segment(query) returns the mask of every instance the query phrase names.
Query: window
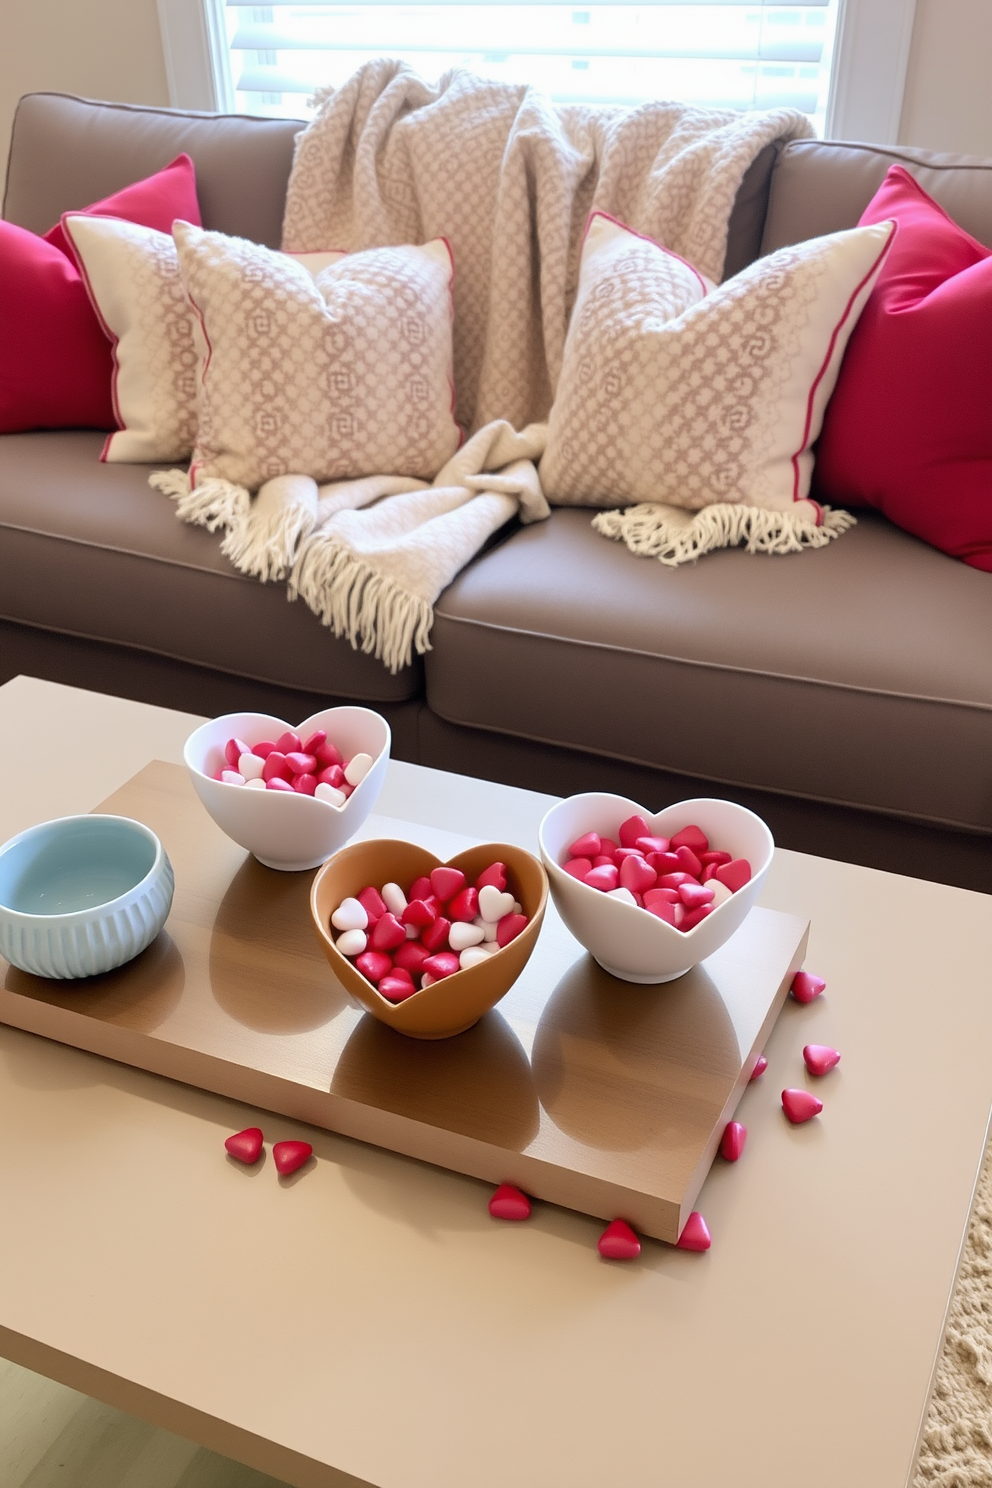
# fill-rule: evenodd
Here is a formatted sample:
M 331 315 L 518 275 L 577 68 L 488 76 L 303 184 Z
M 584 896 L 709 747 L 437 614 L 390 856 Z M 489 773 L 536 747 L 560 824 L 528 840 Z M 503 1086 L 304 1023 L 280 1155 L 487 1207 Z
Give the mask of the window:
M 533 83 L 557 100 L 632 104 L 667 96 L 698 105 L 758 109 L 788 105 L 809 113 L 819 134 L 884 142 L 896 140 L 915 0 L 806 0 L 789 6 L 762 0 L 596 0 L 517 0 L 507 4 L 362 0 L 333 4 L 318 0 L 276 0 L 264 6 L 245 0 L 158 0 L 172 99 L 178 106 L 209 107 L 282 117 L 307 118 L 309 98 L 317 87 L 341 84 L 362 62 L 384 51 L 403 58 L 430 81 L 455 64 L 495 79 Z

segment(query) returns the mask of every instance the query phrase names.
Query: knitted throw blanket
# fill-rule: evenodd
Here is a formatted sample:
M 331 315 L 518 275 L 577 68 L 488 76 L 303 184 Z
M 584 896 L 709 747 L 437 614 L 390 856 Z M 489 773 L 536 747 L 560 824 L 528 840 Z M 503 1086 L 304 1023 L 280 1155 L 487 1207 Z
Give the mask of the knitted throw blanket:
M 767 144 L 810 135 L 809 120 L 789 109 L 749 116 L 656 102 L 634 110 L 580 106 L 558 107 L 528 88 L 483 81 L 457 70 L 430 87 L 400 62 L 381 59 L 363 66 L 340 90 L 324 95 L 315 118 L 298 139 L 286 204 L 283 246 L 289 252 L 351 251 L 447 238 L 454 255 L 454 370 L 458 421 L 474 434 L 430 486 L 384 471 L 319 489 L 306 474 L 280 476 L 256 495 L 216 478 L 192 488 L 182 471 L 153 476 L 152 483 L 175 499 L 181 519 L 227 532 L 222 548 L 239 569 L 263 580 L 288 579 L 290 598 L 301 597 L 332 631 L 378 657 L 394 672 L 428 649 L 437 595 L 497 529 L 517 512 L 527 522 L 549 515 L 535 466 L 545 448 L 547 417 L 558 383 L 586 218 L 597 207 L 668 246 L 715 281 L 722 276 L 730 212 L 746 169 Z

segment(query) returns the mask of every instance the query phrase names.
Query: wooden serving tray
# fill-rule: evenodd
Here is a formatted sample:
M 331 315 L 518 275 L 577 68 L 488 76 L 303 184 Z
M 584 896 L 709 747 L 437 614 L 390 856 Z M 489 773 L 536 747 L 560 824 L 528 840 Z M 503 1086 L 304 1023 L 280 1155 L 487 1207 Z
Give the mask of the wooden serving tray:
M 604 973 L 562 925 L 551 903 L 532 959 L 506 998 L 467 1033 L 441 1042 L 410 1041 L 353 1005 L 327 965 L 310 921 L 308 899 L 313 873 L 281 873 L 263 867 L 222 834 L 201 807 L 182 767 L 153 761 L 97 809 L 141 819 L 161 837 L 176 870 L 176 895 L 168 925 L 151 947 L 127 967 L 83 983 L 40 979 L 0 961 L 0 1022 L 495 1183 L 508 1180 L 537 1197 L 609 1219 L 622 1216 L 643 1233 L 674 1242 L 690 1212 L 717 1148 L 805 953 L 809 922 L 757 907 L 723 949 L 676 982 L 657 986 L 630 985 Z M 453 836 L 410 823 L 407 835 L 442 856 L 449 855 Z M 397 835 L 371 817 L 361 836 Z

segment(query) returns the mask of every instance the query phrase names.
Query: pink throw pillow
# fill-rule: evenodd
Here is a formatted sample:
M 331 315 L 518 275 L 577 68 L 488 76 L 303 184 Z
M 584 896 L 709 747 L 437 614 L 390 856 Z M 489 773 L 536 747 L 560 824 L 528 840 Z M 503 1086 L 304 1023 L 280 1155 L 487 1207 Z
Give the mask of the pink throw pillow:
M 0 434 L 48 428 L 87 427 L 110 429 L 116 427 L 111 390 L 113 367 L 111 344 L 102 330 L 59 223 L 44 238 L 6 221 L 0 225 Z M 111 216 L 171 231 L 172 221 L 179 217 L 200 223 L 193 163 L 183 154 L 160 172 L 85 210 L 87 215 Z
M 992 251 L 967 234 L 931 199 L 902 166 L 893 166 L 860 220 L 862 225 L 895 218 L 899 229 L 873 293 L 850 340 L 835 391 L 827 410 L 816 459 L 814 495 L 829 503 L 875 506 L 897 525 L 973 567 L 992 571 Z

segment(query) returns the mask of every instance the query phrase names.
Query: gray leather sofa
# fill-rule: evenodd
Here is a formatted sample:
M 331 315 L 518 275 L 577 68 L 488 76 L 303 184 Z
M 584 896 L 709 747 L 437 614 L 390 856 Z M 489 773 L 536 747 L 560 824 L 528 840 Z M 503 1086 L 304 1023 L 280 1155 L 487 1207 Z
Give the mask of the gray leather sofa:
M 992 581 L 865 512 L 852 532 L 823 550 L 772 559 L 729 550 L 673 571 L 594 534 L 588 510 L 557 510 L 546 524 L 507 529 L 441 596 L 429 655 L 396 677 L 330 635 L 302 605 L 287 603 L 284 588 L 243 578 L 221 558 L 216 537 L 177 522 L 170 504 L 146 485 L 150 467 L 101 466 L 99 433 L 70 431 L 0 436 L 0 681 L 22 672 L 200 712 L 262 707 L 294 720 L 332 701 L 361 701 L 389 717 L 399 757 L 558 793 L 591 788 L 619 788 L 652 809 L 689 794 L 728 794 L 762 812 L 782 845 L 992 891 Z M 42 233 L 67 209 L 83 206 L 162 166 L 183 149 L 195 160 L 204 225 L 277 246 L 296 123 L 101 104 L 50 93 L 22 99 L 14 124 L 3 216 Z M 764 152 L 746 176 L 733 214 L 727 273 L 786 243 L 853 225 L 894 161 L 901 161 L 965 229 L 992 246 L 992 162 L 849 144 L 806 142 Z

